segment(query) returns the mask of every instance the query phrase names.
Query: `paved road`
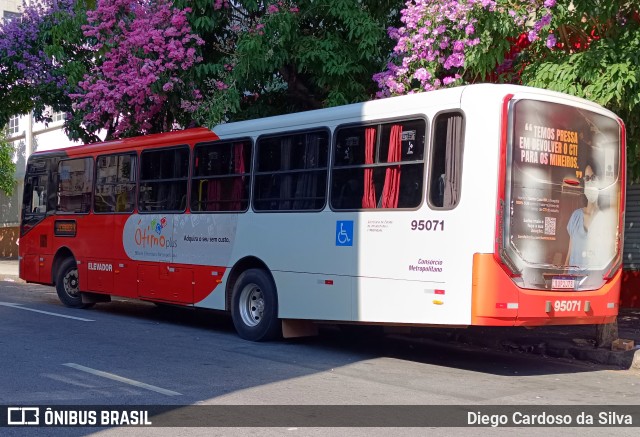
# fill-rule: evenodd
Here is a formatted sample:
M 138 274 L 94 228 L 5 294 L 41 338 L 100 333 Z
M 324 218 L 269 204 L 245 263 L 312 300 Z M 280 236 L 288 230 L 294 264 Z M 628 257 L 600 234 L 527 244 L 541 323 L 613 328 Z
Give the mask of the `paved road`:
M 640 374 L 580 363 L 428 341 L 388 338 L 382 341 L 346 340 L 334 329 L 328 329 L 318 338 L 270 343 L 250 343 L 237 338 L 229 318 L 218 313 L 171 308 L 160 308 L 145 302 L 125 300 L 99 305 L 89 310 L 73 310 L 60 305 L 53 288 L 0 281 L 0 404 L 187 405 L 200 404 L 251 405 L 344 405 L 409 404 L 426 405 L 611 404 L 640 405 Z M 256 429 L 88 429 L 50 428 L 30 431 L 34 435 L 168 435 L 244 435 L 257 433 Z M 392 430 L 329 428 L 308 429 L 269 428 L 260 430 L 259 435 L 388 435 Z M 478 435 L 486 429 L 438 429 L 442 435 Z M 395 435 L 419 435 L 425 430 L 393 429 Z M 582 435 L 603 435 L 601 428 L 579 430 Z M 548 429 L 527 429 L 526 435 L 548 435 Z M 637 435 L 637 429 L 616 429 L 616 435 Z M 27 435 L 27 429 L 10 429 L 9 435 Z M 502 428 L 495 433 L 514 432 Z

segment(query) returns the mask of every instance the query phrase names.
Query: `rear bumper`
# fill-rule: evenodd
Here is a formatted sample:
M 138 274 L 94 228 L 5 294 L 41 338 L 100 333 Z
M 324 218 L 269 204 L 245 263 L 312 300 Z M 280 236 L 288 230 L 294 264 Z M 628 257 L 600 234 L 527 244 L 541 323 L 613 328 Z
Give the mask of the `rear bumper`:
M 472 325 L 487 326 L 523 326 L 601 324 L 613 322 L 618 314 L 621 279 L 621 270 L 599 290 L 580 292 L 560 292 L 525 289 L 518 287 L 495 260 L 492 254 L 474 254 L 473 265 L 472 306 Z

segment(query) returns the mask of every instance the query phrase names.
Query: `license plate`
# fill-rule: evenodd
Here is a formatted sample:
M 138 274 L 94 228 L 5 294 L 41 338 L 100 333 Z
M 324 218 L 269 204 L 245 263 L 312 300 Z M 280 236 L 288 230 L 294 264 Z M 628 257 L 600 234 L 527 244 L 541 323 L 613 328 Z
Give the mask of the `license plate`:
M 575 279 L 571 278 L 559 277 L 554 277 L 551 284 L 553 289 L 574 289 L 575 287 Z

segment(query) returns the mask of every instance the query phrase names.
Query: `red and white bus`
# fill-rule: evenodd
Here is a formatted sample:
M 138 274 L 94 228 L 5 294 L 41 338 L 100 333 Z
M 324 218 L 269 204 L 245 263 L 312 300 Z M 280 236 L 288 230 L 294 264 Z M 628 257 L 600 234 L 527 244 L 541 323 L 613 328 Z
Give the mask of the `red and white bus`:
M 611 112 L 591 102 L 554 92 L 518 86 L 481 84 L 275 117 L 101 143 L 33 154 L 27 165 L 20 240 L 20 277 L 26 281 L 54 285 L 63 304 L 80 308 L 118 296 L 172 304 L 230 311 L 235 326 L 242 339 L 261 340 L 311 333 L 317 321 L 408 326 L 447 325 L 494 325 L 597 324 L 613 322 L 617 314 L 620 288 L 625 186 L 625 132 L 623 122 Z

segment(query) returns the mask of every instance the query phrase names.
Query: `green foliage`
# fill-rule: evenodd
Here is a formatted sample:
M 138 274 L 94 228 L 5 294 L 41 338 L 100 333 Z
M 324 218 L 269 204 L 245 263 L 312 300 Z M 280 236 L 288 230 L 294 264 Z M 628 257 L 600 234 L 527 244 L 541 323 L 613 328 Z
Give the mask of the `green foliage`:
M 631 3 L 622 4 L 615 2 L 590 2 L 582 1 L 573 1 L 575 10 L 566 7 L 553 19 L 562 47 L 550 51 L 539 47 L 533 48 L 519 60 L 523 68 L 522 80 L 523 84 L 564 92 L 596 102 L 615 112 L 625 122 L 627 133 L 627 158 L 631 179 L 638 181 L 640 173 L 640 21 L 637 12 L 627 9 Z
M 15 173 L 16 167 L 13 161 L 14 149 L 11 143 L 7 141 L 4 135 L 4 127 L 0 132 L 0 190 L 8 196 L 11 196 L 13 192 L 15 184 Z
M 203 52 L 205 60 L 198 73 L 208 81 L 209 92 L 205 102 L 196 117 L 201 124 L 210 126 L 223 121 L 239 120 L 359 102 L 371 98 L 376 91 L 371 76 L 383 66 L 393 44 L 386 36 L 386 28 L 398 20 L 403 1 L 339 0 L 324 2 L 305 0 L 296 3 L 282 2 L 258 2 L 249 0 L 236 2 L 228 9 L 213 10 L 210 19 L 204 20 L 196 15 L 203 8 L 212 8 L 193 1 L 191 22 L 193 27 L 207 43 Z M 218 35 L 212 39 L 202 32 L 208 32 Z M 227 26 L 222 30 L 214 26 Z
M 495 74 L 496 66 L 500 65 L 513 44 L 513 39 L 519 32 L 515 25 L 513 18 L 507 14 L 503 13 L 485 13 L 481 16 L 477 17 L 476 30 L 480 43 L 472 50 L 470 50 L 466 58 L 465 67 L 466 72 L 465 77 L 469 82 L 483 81 Z M 505 79 L 499 78 L 498 82 Z

